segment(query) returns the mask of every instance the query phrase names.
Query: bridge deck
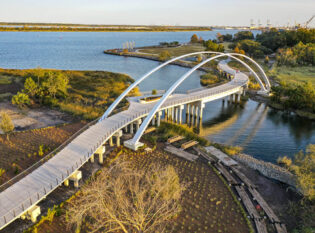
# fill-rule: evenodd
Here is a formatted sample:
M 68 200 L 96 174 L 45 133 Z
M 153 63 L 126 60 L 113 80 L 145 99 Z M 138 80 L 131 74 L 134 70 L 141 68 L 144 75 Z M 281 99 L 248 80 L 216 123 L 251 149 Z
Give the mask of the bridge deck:
M 147 115 L 153 107 L 155 103 L 146 104 L 142 104 L 131 101 L 130 107 L 125 111 L 116 114 L 90 127 L 78 136 L 63 149 L 44 164 L 22 179 L 0 193 L 0 229 L 19 217 L 29 208 L 40 201 L 65 181 L 73 172 L 81 167 L 97 149 L 100 146 L 110 138 L 114 133 L 136 120 Z M 234 79 L 228 83 L 213 88 L 200 90 L 189 94 L 174 94 L 163 104 L 162 109 L 201 100 L 206 102 L 221 98 L 231 94 L 239 92 L 243 86 L 247 84 L 248 78 L 244 73 L 237 73 Z M 222 64 L 221 69 L 227 69 L 228 65 Z

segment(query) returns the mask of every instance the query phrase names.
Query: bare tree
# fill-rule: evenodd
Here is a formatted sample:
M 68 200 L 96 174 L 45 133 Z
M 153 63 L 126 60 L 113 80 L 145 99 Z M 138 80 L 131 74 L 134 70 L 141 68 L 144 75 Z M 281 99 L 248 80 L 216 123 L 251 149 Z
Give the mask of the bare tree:
M 83 187 L 81 194 L 70 203 L 67 211 L 68 227 L 74 226 L 85 228 L 90 232 L 157 232 L 165 232 L 167 222 L 176 216 L 180 211 L 180 206 L 179 201 L 186 185 L 180 182 L 177 174 L 173 167 L 169 166 L 164 169 L 155 165 L 145 169 L 138 169 L 130 163 L 118 161 L 109 168 L 104 168 L 101 173 L 88 184 Z

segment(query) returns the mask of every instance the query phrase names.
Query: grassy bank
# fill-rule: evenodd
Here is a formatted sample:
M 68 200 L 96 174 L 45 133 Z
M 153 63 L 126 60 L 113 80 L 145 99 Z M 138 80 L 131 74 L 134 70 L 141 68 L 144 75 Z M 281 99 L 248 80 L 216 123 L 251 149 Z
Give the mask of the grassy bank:
M 58 70 L 36 69 L 21 70 L 5 69 L 0 69 L 0 81 L 4 76 L 6 81 L 5 84 L 0 84 L 0 94 L 10 93 L 14 94 L 22 88 L 26 78 L 31 77 L 36 82 L 50 72 L 51 72 L 55 75 L 63 75 L 69 79 L 67 93 L 59 98 L 54 98 L 50 96 L 44 96 L 42 100 L 39 100 L 34 97 L 35 105 L 33 103 L 33 107 L 39 106 L 36 102 L 53 107 L 54 107 L 78 117 L 90 120 L 99 117 L 114 100 L 133 82 L 132 78 L 124 74 L 101 71 L 72 71 Z M 124 101 L 118 108 L 127 105 Z M 139 90 L 135 89 L 134 94 Z M 8 84 L 9 81 L 13 82 Z
M 310 81 L 315 87 L 315 67 L 313 66 L 299 66 L 295 67 L 283 66 L 274 66 L 272 70 L 270 70 L 269 75 L 273 76 L 277 81 L 282 81 L 289 82 L 297 84 L 297 83 L 306 82 Z
M 139 50 L 140 53 L 148 53 L 154 55 L 158 55 L 162 52 L 164 51 L 168 51 L 170 55 L 175 57 L 189 53 L 204 51 L 205 49 L 205 47 L 201 44 L 190 44 L 186 45 L 182 45 L 177 47 L 156 47 L 140 49 Z

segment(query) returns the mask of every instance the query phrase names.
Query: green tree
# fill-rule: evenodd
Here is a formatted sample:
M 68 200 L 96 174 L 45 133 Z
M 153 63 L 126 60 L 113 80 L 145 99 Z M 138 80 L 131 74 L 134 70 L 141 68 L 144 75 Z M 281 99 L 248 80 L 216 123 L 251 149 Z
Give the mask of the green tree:
M 224 41 L 224 38 L 222 34 L 218 32 L 216 35 L 217 41 L 221 43 Z
M 49 72 L 47 72 L 45 78 L 45 80 L 42 85 L 47 90 L 48 94 L 54 98 L 56 97 L 57 92 L 60 92 L 65 95 L 67 92 L 69 80 L 67 76 L 61 73 Z
M 209 40 L 204 42 L 204 46 L 205 46 L 207 51 L 213 51 L 220 52 L 224 52 L 224 45 L 220 44 L 218 44 L 212 41 L 213 40 Z
M 267 56 L 265 56 L 264 62 L 265 64 L 269 64 L 269 57 Z
M 304 195 L 307 199 L 312 201 L 315 200 L 315 145 L 309 145 L 307 148 L 305 153 L 301 151 L 297 154 L 295 156 L 294 163 L 291 167 L 291 168 L 294 172 L 296 176 L 298 186 L 302 191 Z
M 24 87 L 24 92 L 27 94 L 31 97 L 33 97 L 38 91 L 38 86 L 31 77 L 29 77 L 25 80 Z
M 157 94 L 157 90 L 155 89 L 152 90 L 152 95 L 156 95 Z
M 30 104 L 30 100 L 28 95 L 24 93 L 20 92 L 17 93 L 17 94 L 12 97 L 12 104 L 16 105 L 20 108 L 26 107 L 25 106 Z
M 229 42 L 232 41 L 233 37 L 231 34 L 226 34 L 224 35 L 223 36 L 223 41 Z
M 164 50 L 160 53 L 159 58 L 161 61 L 166 61 L 170 59 L 171 57 L 170 53 L 168 52 L 170 51 Z
M 1 119 L 0 126 L 1 130 L 6 134 L 7 138 L 8 141 L 9 139 L 9 135 L 14 129 L 14 125 L 10 117 L 7 113 L 3 112 L 1 115 Z
M 198 43 L 199 41 L 198 36 L 195 34 L 193 34 L 190 41 L 192 43 Z
M 250 31 L 240 31 L 234 35 L 234 41 L 239 41 L 247 39 L 251 40 L 254 39 L 254 36 L 252 32 Z

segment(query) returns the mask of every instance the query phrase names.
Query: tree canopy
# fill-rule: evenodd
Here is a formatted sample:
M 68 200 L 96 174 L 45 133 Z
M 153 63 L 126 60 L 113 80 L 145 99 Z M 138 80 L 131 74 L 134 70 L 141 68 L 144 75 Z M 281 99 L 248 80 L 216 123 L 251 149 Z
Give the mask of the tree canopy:
M 234 35 L 234 39 L 232 40 L 237 41 L 249 39 L 250 40 L 254 39 L 254 36 L 252 32 L 250 31 L 240 31 L 235 34 Z
M 207 40 L 209 41 L 204 41 L 204 46 L 205 46 L 207 51 L 213 51 L 220 52 L 224 52 L 225 48 L 224 49 L 224 45 L 213 42 L 212 40 Z
M 174 216 L 180 212 L 179 200 L 185 187 L 180 181 L 178 176 L 174 168 L 170 166 L 163 168 L 156 166 L 152 166 L 149 170 L 139 169 L 126 162 L 119 160 L 109 168 L 105 168 L 93 179 L 81 189 L 81 194 L 70 202 L 67 212 L 69 226 L 75 225 L 78 228 L 87 227 L 89 232 L 164 232 L 166 225 Z

